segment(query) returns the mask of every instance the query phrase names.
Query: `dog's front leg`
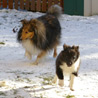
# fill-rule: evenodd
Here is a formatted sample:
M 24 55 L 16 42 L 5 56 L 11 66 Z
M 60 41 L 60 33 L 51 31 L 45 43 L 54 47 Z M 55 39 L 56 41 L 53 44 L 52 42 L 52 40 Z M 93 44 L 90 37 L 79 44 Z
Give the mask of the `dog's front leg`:
M 32 59 L 32 55 L 26 50 L 25 51 L 25 55 L 27 58 L 31 60 Z
M 58 80 L 59 84 L 58 82 L 59 86 L 63 87 L 64 85 L 64 77 L 63 70 L 59 67 L 61 66 L 57 66 L 56 70 L 56 74 L 59 80 L 59 82 Z
M 40 59 L 45 56 L 47 52 L 45 51 L 41 51 L 38 55 L 36 60 L 35 61 L 34 63 L 33 61 L 33 65 L 38 65 Z
M 74 91 L 73 87 L 74 83 L 74 80 L 76 76 L 73 74 L 71 74 L 70 77 L 70 90 Z

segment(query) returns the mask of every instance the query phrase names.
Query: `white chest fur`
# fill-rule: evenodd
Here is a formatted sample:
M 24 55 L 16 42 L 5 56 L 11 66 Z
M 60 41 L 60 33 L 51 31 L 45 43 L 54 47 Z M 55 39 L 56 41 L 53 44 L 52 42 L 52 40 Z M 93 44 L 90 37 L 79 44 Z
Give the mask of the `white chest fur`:
M 25 49 L 25 50 L 31 54 L 32 55 L 36 55 L 40 53 L 40 50 L 35 47 L 31 41 L 32 40 L 27 39 L 29 40 L 26 40 L 22 41 L 22 45 Z
M 71 74 L 73 72 L 77 72 L 78 70 L 79 65 L 80 67 L 80 56 L 75 63 L 70 67 L 68 67 L 66 63 L 62 63 L 64 64 L 59 67 L 63 70 L 64 75 L 65 74 Z

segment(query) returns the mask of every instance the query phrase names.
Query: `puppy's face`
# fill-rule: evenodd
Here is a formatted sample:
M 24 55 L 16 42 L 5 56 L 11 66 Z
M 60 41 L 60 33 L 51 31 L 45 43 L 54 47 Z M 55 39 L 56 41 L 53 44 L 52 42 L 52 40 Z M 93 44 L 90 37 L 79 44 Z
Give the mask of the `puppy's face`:
M 21 38 L 22 40 L 29 39 L 33 38 L 34 34 L 34 30 L 32 25 L 30 21 L 24 20 L 21 21 L 23 25 L 22 33 L 21 34 Z
M 63 52 L 64 54 L 65 60 L 68 66 L 69 67 L 74 64 L 77 60 L 79 56 L 79 46 L 71 46 L 73 47 L 65 45 L 63 46 L 64 50 Z

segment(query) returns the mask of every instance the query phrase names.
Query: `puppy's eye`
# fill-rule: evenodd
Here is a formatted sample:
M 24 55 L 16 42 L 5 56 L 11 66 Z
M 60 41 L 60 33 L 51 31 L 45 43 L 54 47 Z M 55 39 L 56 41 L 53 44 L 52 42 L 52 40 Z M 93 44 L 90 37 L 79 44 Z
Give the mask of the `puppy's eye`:
M 76 56 L 72 57 L 75 58 L 75 57 Z
M 76 56 L 74 56 L 73 59 L 76 59 Z

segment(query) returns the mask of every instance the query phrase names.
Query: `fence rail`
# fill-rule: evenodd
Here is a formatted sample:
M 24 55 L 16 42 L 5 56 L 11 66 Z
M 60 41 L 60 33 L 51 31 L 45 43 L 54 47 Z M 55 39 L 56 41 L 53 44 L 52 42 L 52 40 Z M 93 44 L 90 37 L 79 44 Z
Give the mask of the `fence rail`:
M 63 1 L 65 0 L 0 0 L 0 8 L 16 9 L 19 10 L 26 10 L 35 11 L 46 12 L 49 7 L 54 4 L 58 4 L 59 5 L 63 8 Z

